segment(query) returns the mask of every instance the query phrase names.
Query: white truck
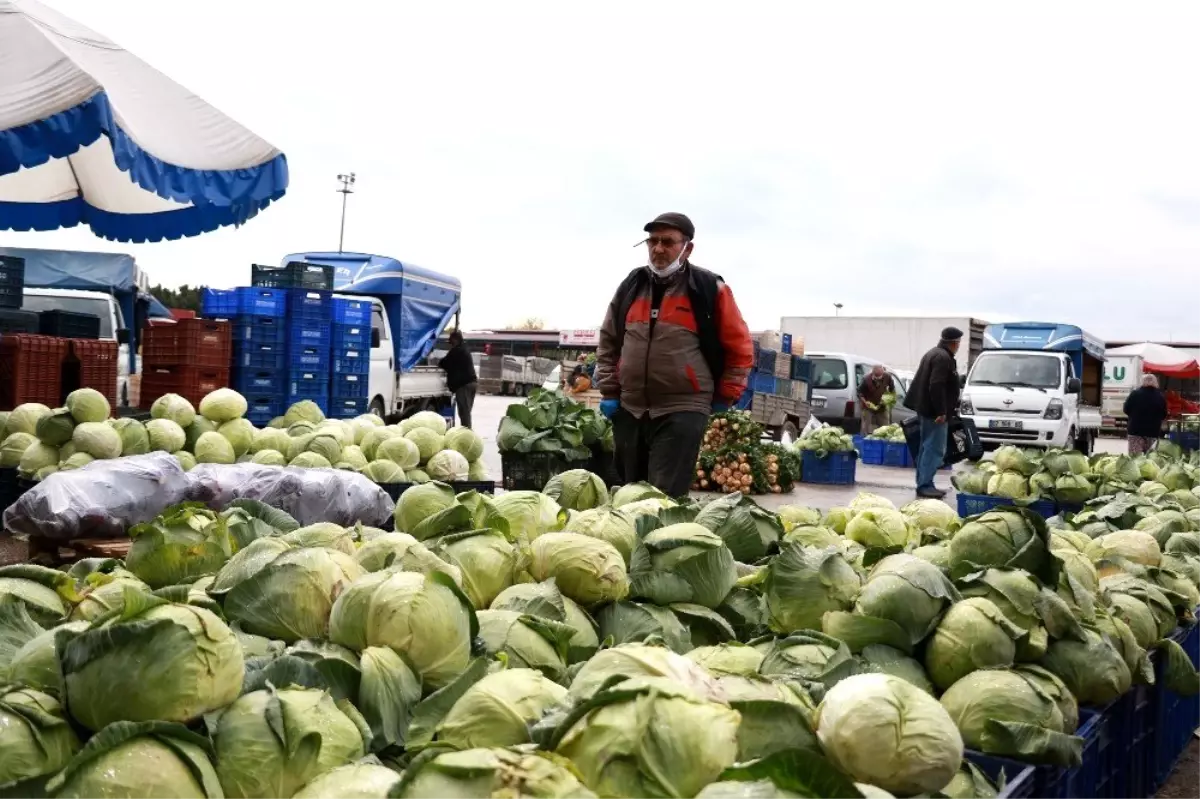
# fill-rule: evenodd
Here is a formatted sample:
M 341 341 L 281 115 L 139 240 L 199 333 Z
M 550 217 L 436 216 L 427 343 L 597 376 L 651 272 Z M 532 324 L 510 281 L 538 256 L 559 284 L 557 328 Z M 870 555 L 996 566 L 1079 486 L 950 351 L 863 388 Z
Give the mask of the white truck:
M 960 415 L 973 420 L 986 449 L 1008 444 L 1041 448 L 1073 448 L 1090 455 L 1101 426 L 1101 392 L 1105 343 L 1075 326 L 1036 322 L 1020 322 L 988 326 L 984 334 L 984 348 L 969 371 L 960 399 Z
M 528 396 L 530 391 L 543 385 L 557 364 L 552 360 L 535 356 L 489 355 L 474 353 L 473 358 L 475 363 L 480 393 L 508 396 Z
M 446 414 L 453 405 L 442 369 L 428 362 L 440 335 L 451 323 L 457 324 L 461 298 L 461 283 L 458 279 L 384 256 L 346 252 L 307 252 L 287 255 L 282 261 L 283 265 L 296 261 L 333 267 L 335 296 L 371 302 L 370 363 L 368 389 L 368 411 L 382 417 L 393 415 L 404 417 L 421 410 L 436 410 Z
M 938 342 L 942 329 L 956 327 L 964 331 L 963 353 L 959 358 L 960 369 L 965 371 L 983 349 L 983 333 L 988 323 L 971 317 L 782 317 L 781 332 L 792 335 L 794 352 L 835 352 L 858 353 L 901 371 L 915 371 L 923 355 Z

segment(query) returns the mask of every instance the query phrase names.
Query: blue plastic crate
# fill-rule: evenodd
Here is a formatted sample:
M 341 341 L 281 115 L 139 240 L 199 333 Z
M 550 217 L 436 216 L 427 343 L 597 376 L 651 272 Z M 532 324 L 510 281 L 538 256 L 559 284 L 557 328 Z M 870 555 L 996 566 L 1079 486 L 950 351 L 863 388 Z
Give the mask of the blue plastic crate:
M 1036 790 L 1039 783 L 1039 777 L 1044 777 L 1047 767 L 1038 767 L 1008 759 L 989 755 L 969 749 L 964 752 L 964 758 L 976 766 L 998 787 L 1002 782 L 1004 786 L 996 795 L 1008 799 L 1025 799 L 1029 797 L 1042 796 Z
M 328 349 L 331 344 L 331 323 L 310 319 L 291 319 L 288 323 L 287 339 L 290 345 L 318 346 Z
M 287 289 L 287 315 L 290 320 L 302 319 L 328 323 L 332 322 L 332 296 L 329 292 L 312 289 Z
M 910 468 L 914 465 L 907 444 L 883 441 L 883 445 L 882 461 L 884 466 L 902 468 Z
M 287 380 L 287 394 L 318 394 L 328 396 L 330 385 L 330 373 L 326 370 L 317 369 L 311 370 L 293 369 L 288 371 Z
M 776 394 L 776 378 L 771 374 L 760 371 L 755 371 L 750 374 L 749 381 L 749 387 L 754 393 Z
M 310 345 L 293 342 L 288 350 L 287 362 L 290 370 L 300 370 L 329 371 L 331 362 L 331 353 L 328 345 Z
M 964 518 L 984 513 L 1000 507 L 1012 506 L 1016 503 L 1008 498 L 958 493 L 957 498 L 959 516 Z M 1053 502 L 1049 500 L 1039 500 L 1026 507 L 1045 518 L 1049 518 L 1056 514 L 1055 507 Z
M 865 465 L 883 465 L 884 461 L 884 446 L 886 441 L 859 436 L 854 437 L 856 448 L 860 454 L 861 460 Z
M 1164 658 L 1158 657 L 1155 664 L 1157 689 L 1156 694 L 1154 727 L 1157 731 L 1154 749 L 1154 783 L 1148 793 L 1152 794 L 1171 776 L 1180 757 L 1184 753 L 1193 737 L 1195 730 L 1200 727 L 1200 701 L 1195 697 L 1184 697 L 1168 689 L 1164 683 Z M 1190 626 L 1177 628 L 1171 637 L 1180 644 L 1189 657 L 1193 668 L 1200 668 L 1200 625 L 1194 623 Z M 1200 615 L 1200 607 L 1195 610 Z
M 335 350 L 345 348 L 366 350 L 370 348 L 371 336 L 371 328 L 370 324 L 362 325 L 348 325 L 335 323 L 332 328 L 332 345 Z
M 287 341 L 287 329 L 286 322 L 281 318 L 250 316 L 243 316 L 235 317 L 232 323 L 231 334 L 234 345 L 243 344 L 263 344 L 282 345 Z
M 856 466 L 858 458 L 856 452 L 834 452 L 823 458 L 818 458 L 814 452 L 804 451 L 802 457 L 801 482 L 819 484 L 842 485 L 850 485 L 855 482 Z
M 777 354 L 775 350 L 760 348 L 758 354 L 756 368 L 759 372 L 765 373 L 773 376 Z
M 1190 431 L 1171 431 L 1168 435 L 1169 439 L 1186 451 L 1192 451 L 1200 449 L 1200 432 Z
M 368 376 L 364 374 L 339 374 L 335 373 L 331 380 L 331 396 L 351 399 L 364 398 L 368 397 Z
M 260 396 L 247 396 L 247 409 L 246 418 L 257 427 L 265 427 L 273 419 L 283 414 L 286 409 L 284 397 L 280 395 Z
M 203 289 L 201 296 L 201 315 L 208 318 L 233 319 L 237 317 L 283 318 L 286 314 L 286 291 L 279 289 L 248 287 L 241 287 L 229 290 Z
M 812 379 L 812 360 L 804 358 L 793 357 L 791 364 L 791 372 L 790 377 L 794 380 L 799 380 L 810 383 Z
M 233 349 L 233 367 L 238 369 L 267 370 L 282 370 L 285 366 L 287 358 L 286 345 L 282 344 L 235 343 Z
M 239 315 L 238 299 L 236 289 L 221 290 L 223 289 L 202 288 L 201 293 L 201 316 L 208 318 L 230 319 Z
M 340 348 L 333 353 L 332 371 L 336 374 L 355 375 L 365 375 L 369 373 L 370 367 L 370 351 L 365 349 Z
M 255 396 L 282 395 L 285 389 L 285 376 L 278 370 L 237 369 L 233 371 L 231 380 L 233 388 L 245 396 Z
M 335 324 L 343 325 L 370 326 L 372 301 L 367 300 L 347 299 L 335 297 L 332 301 L 332 309 L 333 313 L 332 320 Z
M 1080 709 L 1080 722 L 1075 734 L 1083 739 L 1081 765 L 1070 769 L 1045 765 L 1034 765 L 1010 758 L 969 750 L 965 751 L 965 757 L 979 768 L 995 783 L 999 782 L 1002 774 L 1007 784 L 998 796 L 1011 797 L 1048 797 L 1054 799 L 1074 799 L 1084 797 L 1114 797 L 1120 794 L 1099 792 L 1108 790 L 1108 785 L 1100 781 L 1103 775 L 1110 774 L 1119 763 L 1119 758 L 1106 747 L 1113 740 L 1109 724 L 1103 715 L 1089 709 Z
M 1112 786 L 1108 793 L 1092 794 L 1096 796 L 1151 796 L 1154 792 L 1155 775 L 1156 717 L 1158 687 L 1139 684 L 1133 687 L 1112 704 L 1110 713 L 1115 729 L 1115 756 L 1120 758 L 1120 766 L 1111 777 Z
M 334 396 L 329 402 L 329 417 L 337 419 L 344 419 L 353 418 L 367 413 L 368 407 L 368 401 L 367 397 L 350 398 Z

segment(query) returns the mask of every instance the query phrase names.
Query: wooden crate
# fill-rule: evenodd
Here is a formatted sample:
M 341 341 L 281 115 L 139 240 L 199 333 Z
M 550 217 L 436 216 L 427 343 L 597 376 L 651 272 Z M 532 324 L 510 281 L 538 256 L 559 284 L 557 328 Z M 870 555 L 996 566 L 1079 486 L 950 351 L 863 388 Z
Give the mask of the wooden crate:
M 791 375 L 791 364 L 793 355 L 789 353 L 777 352 L 772 373 L 778 378 L 790 379 Z
M 124 559 L 128 554 L 132 543 L 130 538 L 110 539 L 77 539 L 64 542 L 38 536 L 31 536 L 28 540 L 30 561 L 36 563 L 53 567 L 70 564 L 86 558 L 109 558 Z

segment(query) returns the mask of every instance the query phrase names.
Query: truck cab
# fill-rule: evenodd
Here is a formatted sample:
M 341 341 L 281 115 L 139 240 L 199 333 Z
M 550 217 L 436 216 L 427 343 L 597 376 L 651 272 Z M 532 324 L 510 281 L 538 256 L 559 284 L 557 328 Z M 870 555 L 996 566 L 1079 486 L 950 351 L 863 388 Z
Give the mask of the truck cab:
M 988 326 L 984 335 L 984 348 L 969 371 L 960 402 L 960 414 L 973 420 L 985 447 L 993 448 L 1006 444 L 1044 448 L 1073 448 L 1090 455 L 1101 426 L 1101 392 L 1104 356 L 1104 343 L 1077 327 L 1054 323 L 1024 322 Z
M 54 310 L 98 316 L 100 322 L 99 339 L 117 341 L 119 345 L 117 395 L 120 406 L 129 405 L 130 337 L 120 305 L 112 295 L 97 291 L 28 287 L 23 290 L 23 310 L 39 313 Z

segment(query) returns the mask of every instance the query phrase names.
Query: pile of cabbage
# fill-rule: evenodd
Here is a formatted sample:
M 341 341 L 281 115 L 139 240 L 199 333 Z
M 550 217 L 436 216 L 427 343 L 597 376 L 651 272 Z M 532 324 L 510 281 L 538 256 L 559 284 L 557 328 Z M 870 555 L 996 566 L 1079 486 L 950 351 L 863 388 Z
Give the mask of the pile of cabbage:
M 246 419 L 247 401 L 238 392 L 225 388 L 206 395 L 195 409 L 187 399 L 175 394 L 163 395 L 151 405 L 151 420 L 144 423 L 130 418 L 111 419 L 108 401 L 92 388 L 71 392 L 64 408 L 52 409 L 37 403 L 23 404 L 0 418 L 0 467 L 14 467 L 25 477 L 41 480 L 57 471 L 79 468 L 95 460 L 163 451 L 173 453 L 186 471 L 199 463 L 229 464 L 247 461 L 267 465 L 356 470 L 377 483 L 423 483 L 432 480 L 455 482 L 488 480 L 481 437 L 469 428 L 448 428 L 445 418 L 433 411 L 420 411 L 397 425 L 385 425 L 381 418 L 368 413 L 350 420 L 326 419 L 319 406 L 308 399 L 297 403 L 261 430 Z
M 890 424 L 879 427 L 870 434 L 866 436 L 866 438 L 886 441 L 890 443 L 896 443 L 905 444 L 907 440 L 904 434 L 902 427 L 898 424 Z
M 824 458 L 833 453 L 842 452 L 857 452 L 852 437 L 839 427 L 827 425 L 823 425 L 818 428 L 804 432 L 794 445 L 794 449 L 797 453 L 806 452 L 811 452 L 820 458 Z
M 561 393 L 538 388 L 533 390 L 524 403 L 510 405 L 498 428 L 496 442 L 501 453 L 557 452 L 566 460 L 578 461 L 590 459 L 593 445 L 612 452 L 613 446 L 611 422 L 596 410 L 575 402 Z
M 962 493 L 1002 497 L 1026 504 L 1042 499 L 1054 501 L 1064 506 L 1077 507 L 1095 498 L 1125 492 L 1137 492 L 1156 500 L 1169 494 L 1188 507 L 1197 505 L 1187 492 L 1195 480 L 1195 469 L 1199 461 L 1196 453 L 1185 454 L 1175 443 L 1161 439 L 1151 453 L 1141 456 L 1102 454 L 1089 457 L 1075 450 L 1036 450 L 1005 446 L 996 451 L 994 459 L 957 473 L 952 478 L 953 485 Z
M 125 560 L 90 559 L 60 571 L 27 564 L 0 569 L 0 790 L 19 796 L 464 797 L 996 796 L 997 787 L 969 758 L 971 748 L 1032 763 L 1077 764 L 1081 707 L 1103 707 L 1139 682 L 1155 680 L 1154 658 L 1170 688 L 1195 695 L 1200 679 L 1170 634 L 1200 603 L 1200 525 L 1139 531 L 1142 504 L 1125 496 L 1094 512 L 1119 530 L 1098 535 L 1062 518 L 1054 526 L 1017 507 L 962 520 L 940 500 L 918 500 L 898 509 L 882 497 L 861 493 L 848 507 L 765 510 L 740 492 L 703 502 L 674 502 L 644 483 L 609 490 L 595 474 L 576 469 L 553 478 L 542 490 L 486 495 L 433 482 L 407 488 L 395 507 L 393 531 L 318 523 L 303 528 L 284 512 L 244 499 L 220 513 L 187 503 L 130 530 L 131 548 Z

